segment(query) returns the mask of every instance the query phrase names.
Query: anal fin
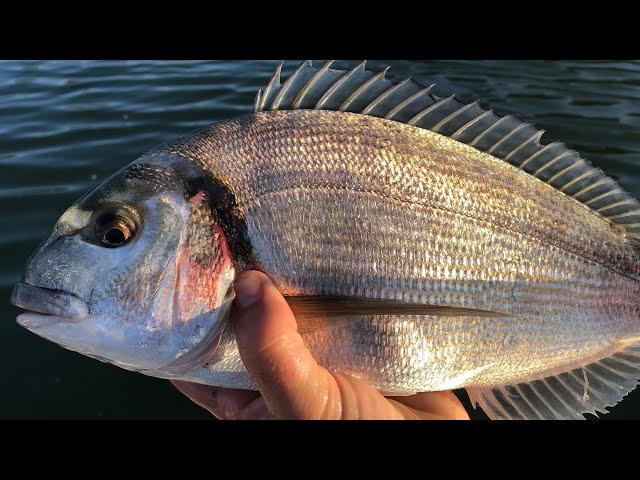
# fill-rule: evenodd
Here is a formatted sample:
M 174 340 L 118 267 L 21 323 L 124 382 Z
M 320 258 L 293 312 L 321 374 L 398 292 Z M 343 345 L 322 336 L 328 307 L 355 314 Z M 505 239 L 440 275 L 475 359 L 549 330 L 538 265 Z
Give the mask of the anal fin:
M 598 361 L 559 374 L 528 382 L 482 389 L 467 388 L 467 392 L 474 407 L 479 405 L 491 419 L 544 420 L 585 419 L 584 414 L 607 413 L 606 407 L 614 406 L 636 387 L 640 378 L 640 338 L 619 343 L 615 353 Z

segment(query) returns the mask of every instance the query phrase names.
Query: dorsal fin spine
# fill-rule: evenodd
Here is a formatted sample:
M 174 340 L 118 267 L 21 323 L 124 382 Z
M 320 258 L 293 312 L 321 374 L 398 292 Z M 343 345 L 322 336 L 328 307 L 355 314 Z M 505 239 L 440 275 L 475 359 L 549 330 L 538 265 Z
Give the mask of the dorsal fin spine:
M 434 85 L 429 85 L 431 86 L 426 87 L 412 95 L 399 104 L 389 112 L 386 114 L 385 119 L 391 119 L 406 107 L 418 98 L 423 95 L 429 95 Z
M 619 206 L 627 205 L 631 205 L 635 203 L 633 200 L 628 199 L 622 201 L 611 204 L 597 209 L 598 212 L 602 212 Z
M 267 98 L 269 98 L 274 91 L 280 86 L 280 82 L 281 70 L 284 63 L 280 63 L 276 68 L 269 82 L 263 91 L 259 98 L 260 104 L 256 103 L 254 109 L 256 112 L 263 111 L 266 105 Z
M 597 173 L 595 170 L 591 169 L 586 171 L 572 180 L 565 184 L 559 190 L 564 192 L 564 191 L 574 184 L 584 179 Z
M 271 106 L 271 110 L 277 110 L 284 97 L 288 90 L 302 70 L 306 66 L 312 67 L 311 61 L 306 61 L 301 64 L 292 75 L 290 75 L 282 86 Z
M 306 95 L 320 78 L 323 76 L 326 71 L 328 71 L 331 66 L 335 61 L 331 60 L 325 63 L 309 80 L 307 83 L 301 90 L 295 99 L 292 105 L 292 109 L 298 109 L 303 100 Z
M 494 129 L 496 128 L 502 123 L 506 121 L 510 118 L 513 118 L 513 115 L 506 115 L 508 116 L 501 117 L 493 124 L 484 131 L 482 132 L 472 140 L 469 144 L 470 146 L 474 146 L 488 134 Z
M 571 164 L 558 172 L 551 177 L 548 181 L 549 185 L 550 184 L 557 179 L 561 177 L 578 166 L 579 166 L 580 162 L 577 160 Z
M 454 95 L 448 96 L 437 101 L 417 114 L 413 117 L 406 123 L 409 125 L 414 125 L 430 112 L 436 109 L 441 107 L 443 104 L 448 102 L 454 99 Z
M 466 111 L 478 105 L 478 101 L 474 101 L 474 102 L 464 105 L 447 116 L 433 126 L 432 129 L 435 131 L 437 131 L 444 126 L 445 126 L 450 122 Z
M 564 152 L 559 154 L 555 157 L 540 167 L 534 172 L 534 176 L 539 176 L 539 174 L 562 159 L 574 153 L 570 150 L 568 150 Z
M 576 198 L 580 196 L 585 193 L 586 193 L 599 186 L 607 183 L 609 180 L 605 178 L 602 179 L 592 184 L 585 186 L 584 188 L 577 192 L 572 195 L 572 197 Z
M 256 95 L 256 97 L 254 103 L 254 112 L 259 112 L 262 104 L 262 89 L 259 89 Z
M 349 71 L 345 72 L 345 74 L 333 85 L 332 85 L 316 104 L 315 109 L 321 109 L 322 107 L 341 86 L 357 71 L 365 68 L 366 60 Z
M 385 76 L 389 68 L 388 66 L 384 71 L 380 72 L 367 81 L 352 93 L 341 105 L 338 110 L 340 111 L 344 111 L 370 86 Z
M 591 199 L 584 204 L 588 205 L 595 202 L 607 197 L 615 194 L 622 193 L 622 189 L 620 188 L 615 188 L 611 190 L 598 196 Z M 595 211 L 600 211 L 603 209 L 601 208 L 600 208 Z
M 509 162 L 511 158 L 517 154 L 522 149 L 528 144 L 533 141 L 539 142 L 540 139 L 545 132 L 543 131 L 538 131 L 532 135 L 523 142 L 508 154 L 504 159 L 504 160 Z M 531 126 L 530 124 L 526 124 L 527 126 Z
M 452 134 L 452 138 L 457 139 L 466 130 L 488 116 L 493 114 L 493 110 L 489 109 L 479 115 L 460 127 L 457 131 Z
M 558 142 L 553 142 L 549 144 L 548 144 L 522 161 L 518 168 L 523 169 L 529 163 L 552 147 L 561 144 Z
M 487 151 L 488 154 L 491 154 L 520 130 L 530 125 L 526 123 L 522 123 L 514 128 L 514 129 L 505 136 L 500 139 L 490 147 Z
M 614 215 L 607 217 L 610 219 L 616 219 L 628 217 L 638 215 L 640 215 L 640 209 L 636 210 L 632 210 L 624 213 Z
M 389 88 L 383 92 L 377 97 L 368 105 L 363 109 L 362 114 L 365 115 L 372 111 L 379 103 L 392 94 L 412 79 L 408 78 L 403 81 L 393 85 Z

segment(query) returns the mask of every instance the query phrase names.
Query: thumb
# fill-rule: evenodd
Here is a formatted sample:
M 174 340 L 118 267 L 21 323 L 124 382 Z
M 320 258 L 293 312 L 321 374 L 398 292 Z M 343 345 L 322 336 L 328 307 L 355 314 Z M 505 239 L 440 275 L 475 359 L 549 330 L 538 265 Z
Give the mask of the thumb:
M 256 271 L 247 271 L 239 275 L 235 285 L 236 297 L 231 314 L 235 327 L 237 343 L 242 360 L 259 389 L 271 413 L 280 418 L 341 418 L 340 390 L 333 376 L 315 361 L 297 331 L 296 320 L 286 301 L 266 274 Z

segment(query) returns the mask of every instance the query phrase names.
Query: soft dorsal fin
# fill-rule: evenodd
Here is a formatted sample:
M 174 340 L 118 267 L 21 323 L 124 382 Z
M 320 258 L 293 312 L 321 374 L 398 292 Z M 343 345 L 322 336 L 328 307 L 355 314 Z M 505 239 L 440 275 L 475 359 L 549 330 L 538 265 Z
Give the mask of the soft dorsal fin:
M 301 64 L 285 81 L 281 82 L 281 64 L 277 68 L 267 87 L 257 93 L 254 111 L 310 109 L 351 112 L 387 119 L 430 130 L 474 147 L 495 157 L 501 159 L 549 184 L 558 190 L 582 203 L 623 229 L 630 237 L 640 240 L 640 203 L 628 194 L 612 179 L 561 143 L 544 144 L 540 142 L 543 132 L 511 115 L 502 117 L 482 108 L 477 101 L 467 104 L 460 101 L 454 96 L 439 97 L 434 94 L 431 86 L 425 86 L 411 79 L 395 82 L 386 78 L 387 71 L 373 72 L 366 69 L 364 62 L 349 70 L 331 69 L 332 61 L 315 68 L 310 60 Z

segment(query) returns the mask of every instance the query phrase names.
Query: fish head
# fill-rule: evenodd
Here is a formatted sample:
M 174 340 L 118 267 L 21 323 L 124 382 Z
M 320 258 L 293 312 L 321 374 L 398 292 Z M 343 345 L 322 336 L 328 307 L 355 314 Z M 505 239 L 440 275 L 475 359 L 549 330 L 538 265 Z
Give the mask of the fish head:
M 171 165 L 137 161 L 112 176 L 69 208 L 59 219 L 50 235 L 28 260 L 21 282 L 16 287 L 11 298 L 14 304 L 28 311 L 17 317 L 18 323 L 33 332 L 74 351 L 136 371 L 162 371 L 166 366 L 178 364 L 192 351 L 218 334 L 231 301 L 234 267 L 224 234 L 204 191 L 194 191 L 191 182 Z

